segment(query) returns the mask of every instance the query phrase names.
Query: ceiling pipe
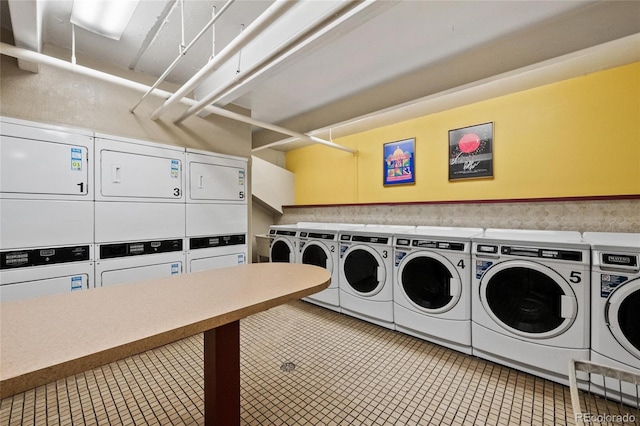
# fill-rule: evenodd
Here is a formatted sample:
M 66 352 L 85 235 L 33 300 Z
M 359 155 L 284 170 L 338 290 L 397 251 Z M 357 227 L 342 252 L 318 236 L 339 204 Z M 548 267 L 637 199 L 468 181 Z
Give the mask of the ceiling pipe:
M 172 105 L 184 97 L 196 87 L 210 74 L 239 51 L 288 10 L 298 1 L 296 0 L 276 0 L 269 8 L 254 21 L 238 36 L 234 39 L 219 53 L 210 61 L 188 81 L 181 87 L 155 111 L 151 115 L 151 120 L 156 120 Z
M 178 64 L 184 57 L 191 48 L 204 34 L 224 13 L 235 0 L 228 0 L 219 12 L 215 14 L 209 22 L 205 26 L 186 47 L 181 46 L 179 54 L 173 62 L 142 97 L 129 111 L 133 112 L 151 92 L 159 86 L 159 85 Z
M 271 63 L 313 37 L 334 22 L 342 17 L 345 12 L 353 8 L 359 3 L 350 0 L 344 7 L 337 11 L 331 11 L 316 24 L 311 28 L 300 32 L 291 37 L 280 45 L 273 51 L 244 71 L 235 75 L 228 83 L 219 87 L 199 100 L 197 104 L 186 110 L 174 123 L 178 124 L 193 115 L 198 113 L 203 110 L 206 105 L 215 103 L 224 94 L 244 80 L 250 77 L 263 69 Z
M 6 43 L 0 42 L 0 54 L 10 56 L 20 60 L 24 60 L 47 66 L 50 66 L 122 86 L 140 92 L 149 91 L 150 86 L 100 71 L 89 68 L 36 52 L 10 45 Z M 321 144 L 355 154 L 357 151 L 350 148 L 343 147 L 332 142 L 263 122 L 241 114 L 221 108 L 212 106 L 208 106 L 205 110 L 213 114 L 221 116 L 255 126 L 263 128 L 312 142 Z M 158 89 L 152 89 L 151 93 L 159 97 L 165 98 L 170 97 L 173 93 Z M 196 101 L 189 98 L 181 98 L 180 102 L 189 106 L 194 105 Z

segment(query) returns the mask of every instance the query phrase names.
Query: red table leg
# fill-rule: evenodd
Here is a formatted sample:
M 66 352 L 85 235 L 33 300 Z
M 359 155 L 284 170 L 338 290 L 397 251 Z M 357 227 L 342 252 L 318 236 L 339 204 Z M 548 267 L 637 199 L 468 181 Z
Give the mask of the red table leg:
M 205 426 L 224 426 L 231 425 L 238 426 L 240 422 L 240 349 L 239 320 L 205 332 L 204 337 L 204 390 Z

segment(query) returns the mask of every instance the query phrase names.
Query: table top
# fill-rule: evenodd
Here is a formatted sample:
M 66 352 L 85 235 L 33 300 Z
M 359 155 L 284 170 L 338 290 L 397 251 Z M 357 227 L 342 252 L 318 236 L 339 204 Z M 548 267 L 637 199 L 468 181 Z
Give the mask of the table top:
M 331 277 L 326 269 L 311 265 L 280 263 L 257 263 L 186 274 L 134 283 L 11 302 L 0 303 L 0 399 L 5 397 L 145 351 L 227 324 L 286 302 L 312 294 L 328 287 Z

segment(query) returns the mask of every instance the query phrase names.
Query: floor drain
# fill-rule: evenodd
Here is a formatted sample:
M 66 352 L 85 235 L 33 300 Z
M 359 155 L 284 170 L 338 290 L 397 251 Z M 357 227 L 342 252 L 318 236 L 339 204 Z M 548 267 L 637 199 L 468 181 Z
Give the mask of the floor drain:
M 284 362 L 280 367 L 281 370 L 285 372 L 290 372 L 294 370 L 296 366 L 295 365 L 293 362 Z

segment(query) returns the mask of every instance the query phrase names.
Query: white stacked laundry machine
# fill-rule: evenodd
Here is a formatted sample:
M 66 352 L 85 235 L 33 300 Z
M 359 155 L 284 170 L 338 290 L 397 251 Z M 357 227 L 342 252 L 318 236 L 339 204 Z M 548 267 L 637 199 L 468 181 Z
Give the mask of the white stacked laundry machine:
M 568 367 L 570 359 L 589 359 L 590 342 L 590 248 L 579 232 L 487 229 L 482 236 L 474 237 L 472 251 L 474 271 L 472 279 L 472 338 L 473 354 L 563 384 L 568 385 Z M 578 377 L 578 385 L 585 390 L 588 386 L 587 376 Z
M 185 234 L 184 171 L 184 148 L 170 146 L 132 139 L 96 134 L 95 143 L 95 193 L 96 287 L 100 287 L 179 274 L 185 271 L 185 259 L 184 242 Z
M 587 232 L 582 235 L 592 246 L 591 331 L 591 361 L 624 370 L 640 374 L 640 233 L 619 233 Z M 593 374 L 591 378 L 592 382 L 591 390 L 604 395 L 606 389 L 607 395 L 621 397 L 624 402 L 634 407 L 638 402 L 640 389 L 624 382 L 621 389 L 619 381 L 610 379 L 605 383 L 602 376 Z
M 482 228 L 461 228 L 418 226 L 413 232 L 395 235 L 394 240 L 394 319 L 397 330 L 468 354 L 472 354 L 471 323 L 471 271 L 473 267 L 471 259 L 471 238 L 482 234 Z
M 186 192 L 186 227 L 187 249 L 186 258 L 187 272 L 194 272 L 222 267 L 234 266 L 247 263 L 248 246 L 247 241 L 248 224 L 247 193 L 247 159 L 191 149 L 186 149 Z
M 88 131 L 46 125 L 0 117 L 0 300 L 6 301 L 86 289 L 93 286 L 94 253 L 93 238 L 94 219 L 93 204 L 93 134 Z

